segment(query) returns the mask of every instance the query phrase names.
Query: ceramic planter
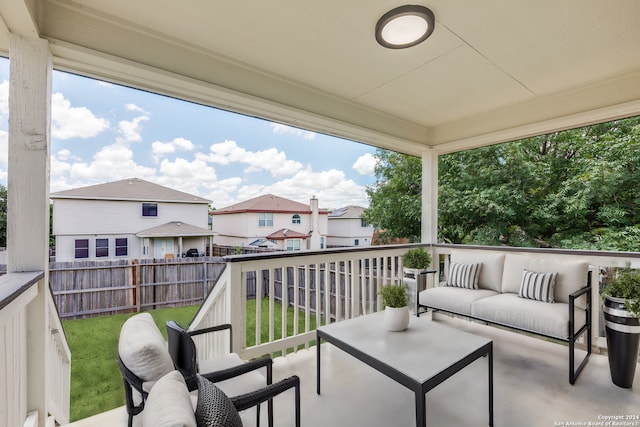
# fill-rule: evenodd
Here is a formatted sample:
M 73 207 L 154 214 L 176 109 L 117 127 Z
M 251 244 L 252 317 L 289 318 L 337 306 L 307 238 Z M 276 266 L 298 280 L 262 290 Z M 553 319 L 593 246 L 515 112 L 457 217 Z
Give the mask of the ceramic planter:
M 613 383 L 620 387 L 627 388 L 631 388 L 633 383 L 636 367 L 638 363 L 638 355 L 640 340 L 640 319 L 630 314 L 624 307 L 624 299 L 607 296 L 605 296 L 604 303 L 604 314 L 608 354 L 610 370 Z
M 408 306 L 396 308 L 397 307 L 386 307 L 384 317 L 384 324 L 386 328 L 390 331 L 396 332 L 406 330 L 408 326 L 410 318 L 410 314 Z

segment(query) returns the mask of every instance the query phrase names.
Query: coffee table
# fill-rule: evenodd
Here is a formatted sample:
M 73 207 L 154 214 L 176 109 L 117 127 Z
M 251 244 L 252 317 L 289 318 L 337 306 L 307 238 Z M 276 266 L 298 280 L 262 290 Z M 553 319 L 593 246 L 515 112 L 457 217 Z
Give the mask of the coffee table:
M 488 356 L 488 372 L 489 426 L 493 426 L 493 352 L 491 340 L 452 328 L 424 317 L 411 317 L 409 328 L 402 332 L 389 332 L 383 327 L 383 311 L 319 327 L 316 332 L 317 336 L 317 394 L 320 394 L 321 365 L 320 350 L 321 339 L 339 348 L 411 390 L 415 393 L 416 427 L 426 427 L 426 409 L 425 405 L 426 393 L 481 357 Z

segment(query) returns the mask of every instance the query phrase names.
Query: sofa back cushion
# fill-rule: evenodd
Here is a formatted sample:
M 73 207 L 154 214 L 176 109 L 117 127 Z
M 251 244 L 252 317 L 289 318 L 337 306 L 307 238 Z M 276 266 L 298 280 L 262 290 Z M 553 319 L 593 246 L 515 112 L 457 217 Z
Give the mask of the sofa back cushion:
M 502 293 L 519 293 L 524 271 L 525 270 L 541 273 L 557 273 L 557 277 L 555 282 L 554 297 L 555 302 L 568 303 L 570 294 L 586 286 L 588 273 L 589 263 L 585 260 L 563 260 L 556 255 L 543 254 L 537 255 L 524 255 L 507 253 L 505 259 L 505 265 L 502 280 Z M 585 298 L 580 298 L 576 303 L 578 307 L 584 308 L 585 304 Z
M 451 263 L 471 264 L 480 263 L 480 271 L 478 281 L 478 288 L 493 290 L 500 293 L 501 288 L 504 264 L 505 254 L 498 252 L 494 252 L 454 250 L 451 254 L 450 259 Z

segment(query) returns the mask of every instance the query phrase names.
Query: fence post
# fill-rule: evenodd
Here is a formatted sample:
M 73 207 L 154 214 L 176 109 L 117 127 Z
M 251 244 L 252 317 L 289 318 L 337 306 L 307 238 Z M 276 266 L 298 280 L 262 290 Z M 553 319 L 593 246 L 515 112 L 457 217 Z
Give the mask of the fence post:
M 138 266 L 138 259 L 133 259 L 132 262 L 132 274 L 134 293 L 134 303 L 136 307 L 136 312 L 140 313 L 141 309 L 141 299 L 140 276 L 140 270 Z
M 207 261 L 205 258 L 207 257 L 203 258 L 203 302 L 206 298 L 208 293 L 208 285 L 207 287 L 208 281 Z

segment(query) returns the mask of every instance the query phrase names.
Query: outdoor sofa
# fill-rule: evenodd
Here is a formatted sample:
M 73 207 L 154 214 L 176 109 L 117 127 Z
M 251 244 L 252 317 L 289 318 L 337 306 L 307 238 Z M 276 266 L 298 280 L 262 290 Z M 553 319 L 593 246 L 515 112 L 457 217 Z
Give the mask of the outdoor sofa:
M 446 281 L 435 287 L 421 291 L 418 296 L 418 315 L 428 310 L 441 311 L 565 342 L 569 345 L 569 380 L 572 385 L 586 364 L 591 353 L 591 278 L 588 261 L 567 259 L 551 254 L 526 254 L 495 250 L 454 250 L 450 255 Z M 585 332 L 587 337 L 587 354 L 575 370 L 575 343 Z

